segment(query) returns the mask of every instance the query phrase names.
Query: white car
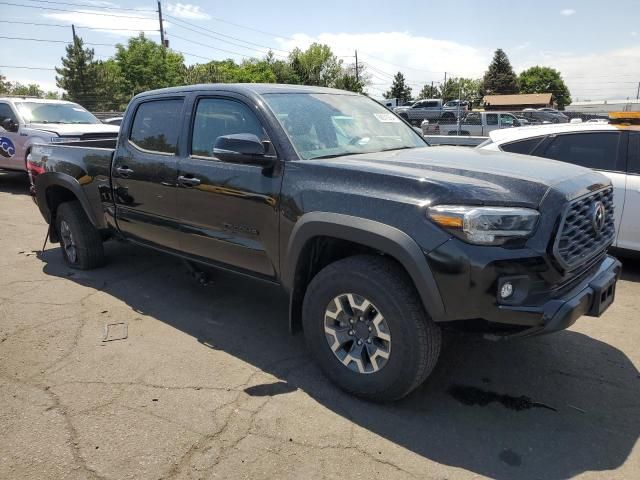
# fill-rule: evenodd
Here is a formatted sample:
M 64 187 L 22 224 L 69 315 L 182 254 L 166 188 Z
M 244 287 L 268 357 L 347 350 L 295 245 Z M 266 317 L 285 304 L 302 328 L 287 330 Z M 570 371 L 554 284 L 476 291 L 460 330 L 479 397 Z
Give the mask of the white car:
M 619 248 L 640 251 L 640 125 L 591 123 L 572 124 L 568 123 L 497 130 L 490 132 L 490 138 L 476 148 L 532 155 L 567 162 L 597 170 L 611 179 L 614 189 L 614 200 L 616 235 L 614 246 Z M 640 120 L 640 116 L 636 120 L 631 118 L 632 122 Z

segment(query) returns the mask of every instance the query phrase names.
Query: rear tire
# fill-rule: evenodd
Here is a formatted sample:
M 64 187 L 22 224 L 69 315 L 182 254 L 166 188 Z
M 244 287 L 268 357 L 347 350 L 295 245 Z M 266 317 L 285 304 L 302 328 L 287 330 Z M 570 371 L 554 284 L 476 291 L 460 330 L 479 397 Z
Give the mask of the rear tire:
M 343 390 L 365 399 L 380 402 L 392 401 L 402 398 L 420 385 L 432 371 L 437 361 L 441 346 L 440 328 L 428 317 L 413 284 L 403 269 L 393 260 L 379 256 L 359 255 L 334 262 L 319 272 L 309 284 L 303 303 L 303 326 L 308 347 L 326 375 Z
M 100 232 L 91 224 L 79 201 L 72 201 L 59 204 L 56 215 L 56 229 L 60 242 L 64 261 L 70 268 L 85 270 L 97 268 L 104 265 L 105 261 L 103 244 Z

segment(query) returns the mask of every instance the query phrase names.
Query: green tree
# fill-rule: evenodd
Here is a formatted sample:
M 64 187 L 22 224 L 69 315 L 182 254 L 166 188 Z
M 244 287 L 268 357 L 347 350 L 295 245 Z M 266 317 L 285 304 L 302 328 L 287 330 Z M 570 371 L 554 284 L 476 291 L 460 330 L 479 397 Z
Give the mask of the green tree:
M 36 84 L 32 84 L 24 85 L 18 82 L 9 83 L 8 94 L 18 96 L 23 96 L 36 97 L 40 98 L 44 97 L 44 91 Z
M 123 86 L 123 78 L 122 71 L 119 64 L 113 59 L 106 59 L 108 60 L 96 62 L 97 77 L 95 111 L 123 111 L 130 100 L 132 95 L 125 92 Z
M 418 96 L 419 99 L 434 98 L 439 98 L 440 96 L 440 91 L 438 87 L 430 84 L 425 84 L 419 93 Z
M 516 94 L 519 90 L 516 75 L 505 52 L 501 49 L 497 49 L 485 75 L 484 75 L 482 87 L 482 95 L 509 94 Z
M 518 80 L 521 93 L 553 93 L 558 108 L 562 109 L 571 103 L 571 99 L 570 92 L 563 80 L 560 73 L 556 70 L 548 67 L 534 66 L 520 73 Z
M 95 108 L 96 98 L 97 72 L 93 59 L 94 57 L 94 50 L 89 48 L 84 48 L 83 40 L 79 37 L 75 37 L 72 44 L 67 45 L 66 50 L 66 57 L 62 57 L 62 67 L 56 67 L 57 76 L 56 81 L 57 86 L 65 90 L 64 98 L 80 104 L 89 109 Z
M 6 77 L 0 73 L 0 94 L 4 94 L 8 93 L 9 87 L 9 82 L 6 81 Z
M 303 51 L 298 48 L 294 49 L 290 54 L 290 60 L 291 66 L 301 84 L 329 87 L 333 86 L 342 73 L 342 62 L 334 55 L 329 46 L 323 44 L 313 43 L 307 50 Z
M 480 91 L 482 80 L 459 77 L 461 78 L 452 78 L 448 79 L 441 93 L 444 102 L 456 99 L 471 101 L 473 103 L 478 103 L 481 98 Z
M 148 39 L 141 33 L 138 37 L 130 38 L 127 45 L 117 44 L 114 59 L 120 68 L 121 77 L 120 93 L 124 96 L 131 96 L 149 90 L 180 85 L 184 78 L 184 60 L 181 54 L 165 49 L 158 44 Z
M 412 98 L 412 90 L 406 83 L 404 75 L 399 71 L 394 77 L 394 79 L 390 89 L 383 96 L 388 99 L 397 98 L 403 101 L 410 101 Z

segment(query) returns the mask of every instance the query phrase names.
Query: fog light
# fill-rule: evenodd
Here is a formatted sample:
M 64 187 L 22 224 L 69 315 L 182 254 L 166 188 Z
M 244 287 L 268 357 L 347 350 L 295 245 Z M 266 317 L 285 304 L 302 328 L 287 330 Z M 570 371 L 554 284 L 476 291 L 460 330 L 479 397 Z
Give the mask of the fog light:
M 508 298 L 513 294 L 514 290 L 513 284 L 510 282 L 505 282 L 502 286 L 500 290 L 500 295 L 502 299 L 506 299 Z

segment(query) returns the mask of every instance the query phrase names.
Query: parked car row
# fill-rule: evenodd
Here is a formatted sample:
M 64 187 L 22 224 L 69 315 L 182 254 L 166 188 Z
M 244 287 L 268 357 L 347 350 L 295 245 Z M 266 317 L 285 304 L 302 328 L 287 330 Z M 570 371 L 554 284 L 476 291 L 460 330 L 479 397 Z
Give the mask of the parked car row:
M 502 339 L 531 336 L 568 328 L 582 315 L 599 316 L 612 304 L 622 264 L 606 253 L 614 238 L 612 185 L 607 176 L 576 165 L 486 149 L 430 148 L 423 138 L 397 116 L 372 99 L 354 93 L 317 87 L 257 84 L 214 84 L 171 88 L 140 94 L 127 107 L 118 138 L 109 148 L 98 148 L 85 142 L 34 146 L 28 162 L 37 205 L 69 268 L 92 269 L 105 263 L 103 242 L 112 239 L 126 240 L 183 258 L 195 265 L 219 267 L 282 286 L 290 297 L 289 327 L 303 330 L 309 350 L 328 377 L 346 391 L 373 401 L 398 400 L 421 384 L 437 364 L 443 325 L 468 323 Z

